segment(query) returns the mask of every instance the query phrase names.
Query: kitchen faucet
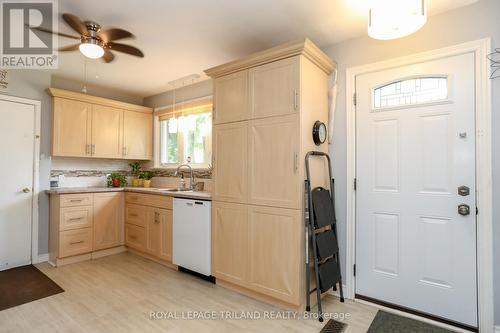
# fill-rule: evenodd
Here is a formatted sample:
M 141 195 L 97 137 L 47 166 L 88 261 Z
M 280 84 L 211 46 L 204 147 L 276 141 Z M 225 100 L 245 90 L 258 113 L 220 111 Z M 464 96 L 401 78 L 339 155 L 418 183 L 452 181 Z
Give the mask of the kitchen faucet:
M 181 168 L 185 167 L 189 168 L 190 176 L 190 184 L 189 188 L 190 190 L 194 190 L 194 189 L 197 184 L 193 171 L 191 166 L 187 164 L 182 164 L 178 166 L 176 171 L 174 174 L 175 178 L 176 177 L 181 173 Z

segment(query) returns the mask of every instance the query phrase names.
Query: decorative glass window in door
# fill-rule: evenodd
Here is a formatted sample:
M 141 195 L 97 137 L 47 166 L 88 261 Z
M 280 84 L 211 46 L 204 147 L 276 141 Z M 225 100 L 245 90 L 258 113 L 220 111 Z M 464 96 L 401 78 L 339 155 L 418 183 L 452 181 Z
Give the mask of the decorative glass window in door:
M 378 87 L 373 90 L 373 107 L 375 111 L 382 109 L 405 106 L 431 103 L 448 100 L 448 78 L 445 76 L 431 76 L 429 77 L 422 77 L 405 79 L 392 82 Z

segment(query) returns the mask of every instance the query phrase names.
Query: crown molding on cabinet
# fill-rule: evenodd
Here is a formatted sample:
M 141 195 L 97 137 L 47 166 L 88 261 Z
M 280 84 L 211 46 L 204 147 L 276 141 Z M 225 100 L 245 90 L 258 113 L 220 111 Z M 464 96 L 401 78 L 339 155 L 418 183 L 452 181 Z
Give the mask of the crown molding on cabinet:
M 63 98 L 85 102 L 107 106 L 126 110 L 138 112 L 148 113 L 152 113 L 154 111 L 152 109 L 144 106 L 132 104 L 115 100 L 99 97 L 81 93 L 65 90 L 54 88 L 48 88 L 47 91 L 50 96 Z
M 303 55 L 311 61 L 327 74 L 331 74 L 336 67 L 336 63 L 332 60 L 324 53 L 310 40 L 306 38 L 301 40 L 291 42 L 263 51 L 252 54 L 244 58 L 221 65 L 203 71 L 210 77 L 215 78 L 253 67 L 254 67 L 279 60 L 299 55 Z

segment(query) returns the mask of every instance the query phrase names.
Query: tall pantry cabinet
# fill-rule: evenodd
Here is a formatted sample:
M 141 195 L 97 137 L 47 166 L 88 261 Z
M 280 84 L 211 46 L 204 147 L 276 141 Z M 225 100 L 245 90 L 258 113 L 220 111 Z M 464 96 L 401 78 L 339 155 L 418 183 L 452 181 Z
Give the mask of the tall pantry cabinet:
M 328 79 L 336 64 L 309 40 L 305 39 L 273 48 L 205 71 L 214 81 L 213 144 L 213 207 L 212 211 L 213 265 L 212 270 L 219 283 L 279 304 L 300 307 L 305 303 L 304 264 L 305 248 L 304 233 L 304 156 L 310 150 L 328 151 L 327 143 L 318 147 L 314 145 L 312 135 L 313 123 L 318 120 L 326 123 L 328 118 Z M 321 163 L 312 163 L 313 186 L 325 186 L 329 183 L 327 171 Z

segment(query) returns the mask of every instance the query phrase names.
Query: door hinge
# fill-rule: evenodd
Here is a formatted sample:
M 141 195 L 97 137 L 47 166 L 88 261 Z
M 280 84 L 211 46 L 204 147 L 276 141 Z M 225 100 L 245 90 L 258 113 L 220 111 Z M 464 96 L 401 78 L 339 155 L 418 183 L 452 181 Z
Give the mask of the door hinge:
M 353 183 L 353 188 L 356 192 L 357 188 L 357 178 L 354 178 Z
M 356 276 L 356 264 L 354 264 L 353 267 L 353 276 Z
M 476 215 L 478 215 L 479 211 L 477 206 L 476 209 Z
M 357 104 L 357 94 L 355 93 L 353 93 L 353 98 L 352 96 L 353 104 L 355 107 Z

